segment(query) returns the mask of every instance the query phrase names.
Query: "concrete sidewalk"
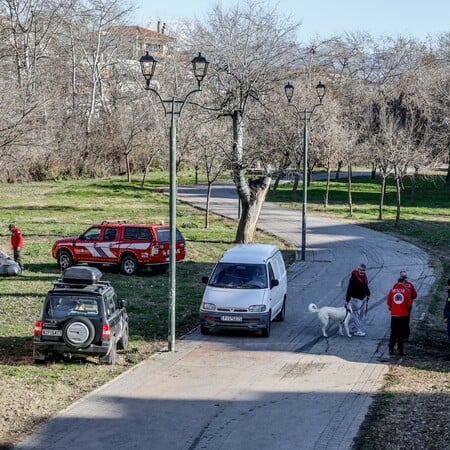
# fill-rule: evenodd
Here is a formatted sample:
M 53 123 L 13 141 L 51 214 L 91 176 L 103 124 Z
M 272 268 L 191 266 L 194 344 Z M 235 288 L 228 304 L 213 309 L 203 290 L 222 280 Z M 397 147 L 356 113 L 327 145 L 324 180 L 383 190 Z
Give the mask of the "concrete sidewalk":
M 389 319 L 384 297 L 401 270 L 406 268 L 420 295 L 427 293 L 434 279 L 425 253 L 412 245 L 391 237 L 342 222 L 309 216 L 307 261 L 297 263 L 289 269 L 288 301 L 285 321 L 273 323 L 271 337 L 266 339 L 244 332 L 210 334 L 204 337 L 196 330 L 178 342 L 175 353 L 159 353 L 76 403 L 48 422 L 32 437 L 15 448 L 20 449 L 136 449 L 179 450 L 294 449 L 349 449 L 388 367 L 389 359 L 385 354 Z M 347 338 L 339 335 L 336 326 L 331 326 L 328 340 L 322 338 L 317 317 L 307 312 L 308 303 L 313 302 L 319 306 L 342 305 L 350 272 L 361 262 L 366 263 L 372 293 L 369 312 L 364 324 L 368 336 Z M 265 204 L 259 226 L 283 238 L 298 243 L 300 236 L 300 213 Z M 237 216 L 237 199 L 232 187 L 223 185 L 214 188 L 213 209 L 222 215 Z M 200 207 L 204 204 L 205 187 L 179 188 L 179 198 Z

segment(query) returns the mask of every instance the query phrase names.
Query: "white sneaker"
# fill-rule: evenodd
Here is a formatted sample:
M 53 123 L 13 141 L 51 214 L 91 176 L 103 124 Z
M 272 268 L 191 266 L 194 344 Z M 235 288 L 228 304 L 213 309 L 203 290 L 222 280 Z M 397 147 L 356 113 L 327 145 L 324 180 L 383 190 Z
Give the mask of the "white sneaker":
M 354 333 L 354 335 L 362 337 L 366 336 L 366 333 L 362 331 L 358 331 Z

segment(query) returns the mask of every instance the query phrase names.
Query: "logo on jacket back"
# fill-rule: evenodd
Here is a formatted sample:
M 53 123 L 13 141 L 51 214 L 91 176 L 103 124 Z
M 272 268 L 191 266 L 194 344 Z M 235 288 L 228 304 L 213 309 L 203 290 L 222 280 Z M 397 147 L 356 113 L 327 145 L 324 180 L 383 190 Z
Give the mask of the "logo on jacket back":
M 393 298 L 394 303 L 398 304 L 402 304 L 404 301 L 404 297 L 402 293 L 396 293 Z

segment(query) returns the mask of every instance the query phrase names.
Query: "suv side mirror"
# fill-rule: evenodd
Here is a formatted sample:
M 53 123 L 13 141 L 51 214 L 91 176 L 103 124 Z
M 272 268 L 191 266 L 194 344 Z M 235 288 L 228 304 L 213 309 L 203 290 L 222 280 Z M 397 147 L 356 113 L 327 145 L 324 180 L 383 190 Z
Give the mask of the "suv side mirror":
M 126 300 L 120 300 L 119 303 L 119 307 L 120 309 L 124 308 L 128 305 L 128 301 Z
M 209 280 L 209 278 L 207 277 L 202 277 L 201 281 L 203 282 L 201 283 L 207 284 Z
M 277 279 L 272 279 L 270 283 L 270 288 L 271 288 L 275 287 L 279 285 L 279 280 Z

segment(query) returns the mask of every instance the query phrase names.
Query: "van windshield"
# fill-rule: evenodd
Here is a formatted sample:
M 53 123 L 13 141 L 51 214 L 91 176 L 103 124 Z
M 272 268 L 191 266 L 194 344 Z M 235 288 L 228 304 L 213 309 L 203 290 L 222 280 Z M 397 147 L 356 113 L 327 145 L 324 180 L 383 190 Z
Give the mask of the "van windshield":
M 265 264 L 247 264 L 225 263 L 218 263 L 215 268 L 209 280 L 208 286 L 245 289 L 264 289 L 268 287 L 267 274 Z

